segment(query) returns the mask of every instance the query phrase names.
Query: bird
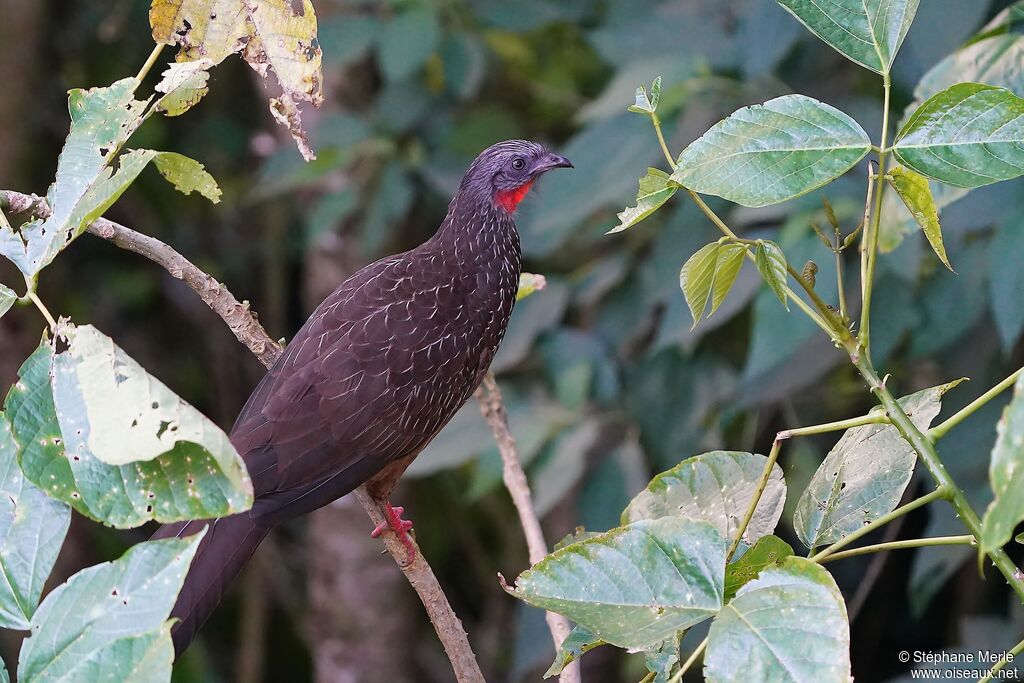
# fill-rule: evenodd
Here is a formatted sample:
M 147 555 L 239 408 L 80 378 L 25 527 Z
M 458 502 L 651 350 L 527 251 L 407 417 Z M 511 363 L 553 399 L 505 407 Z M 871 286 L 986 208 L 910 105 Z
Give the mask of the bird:
M 372 262 L 346 279 L 317 307 L 248 398 L 230 433 L 230 440 L 244 461 L 253 484 L 254 502 L 250 510 L 223 518 L 166 524 L 157 530 L 153 539 L 190 536 L 206 528 L 171 615 L 178 620 L 171 632 L 177 655 L 185 650 L 218 604 L 228 587 L 272 528 L 328 504 L 366 483 L 369 494 L 380 503 L 386 521 L 372 531 L 373 537 L 390 530 L 405 544 L 411 559 L 413 547 L 408 535 L 413 523 L 402 518 L 403 508 L 390 505 L 390 495 L 401 474 L 477 389 L 486 374 L 503 337 L 515 303 L 521 269 L 521 249 L 514 213 L 539 177 L 554 168 L 573 168 L 570 161 L 534 141 L 508 140 L 487 147 L 469 166 L 437 232 L 417 248 Z

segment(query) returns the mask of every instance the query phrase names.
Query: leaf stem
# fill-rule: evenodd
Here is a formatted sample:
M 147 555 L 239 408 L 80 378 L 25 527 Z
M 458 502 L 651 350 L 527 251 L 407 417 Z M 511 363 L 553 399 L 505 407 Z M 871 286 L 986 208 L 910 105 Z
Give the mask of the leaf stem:
M 865 223 L 865 233 L 862 239 L 862 243 L 866 250 L 862 257 L 862 309 L 859 341 L 865 355 L 870 353 L 870 313 L 873 283 L 876 264 L 881 210 L 885 186 L 880 180 L 874 198 L 874 208 L 869 223 Z M 877 175 L 880 179 L 885 173 L 888 154 L 887 142 L 888 138 L 891 85 L 891 77 L 887 71 L 883 74 L 883 118 L 880 144 L 878 154 L 878 168 Z
M 830 321 L 832 325 L 830 329 L 830 336 L 834 336 L 832 332 L 841 329 L 845 329 L 845 325 L 840 322 L 835 316 L 835 312 L 820 297 L 808 281 L 787 262 L 786 266 L 789 273 L 803 289 L 825 319 Z
M 771 447 L 769 454 L 756 488 L 743 519 L 737 530 L 736 536 L 732 541 L 726 556 L 726 565 L 730 561 L 737 549 L 755 513 L 761 498 L 770 478 L 771 473 L 780 453 L 782 441 L 777 436 Z
M 1013 385 L 1024 372 L 1024 367 L 1022 367 L 994 386 L 969 404 L 940 424 L 930 429 L 926 435 L 930 441 L 934 442 L 942 438 L 949 431 L 986 404 L 992 399 L 1005 390 Z
M 658 140 L 663 153 L 668 163 L 670 170 L 674 170 L 676 164 L 669 150 L 662 131 L 660 119 L 655 112 L 650 112 L 651 121 L 655 129 Z
M 837 244 L 837 248 L 834 251 L 837 282 L 837 294 L 839 306 L 839 316 L 845 328 L 848 320 L 847 307 L 844 284 L 842 251 Z M 837 243 L 840 242 L 837 235 Z
M 45 305 L 34 291 L 30 290 L 26 296 L 32 301 L 42 314 L 52 331 L 56 331 L 57 323 Z
M 1005 667 L 1009 663 L 1014 660 L 1022 652 L 1024 652 L 1024 641 L 1021 641 L 1008 652 L 1008 656 L 1002 659 L 991 667 L 988 673 L 983 678 L 979 679 L 978 683 L 986 683 L 993 680 L 995 674 Z
M 165 46 L 163 43 L 157 43 L 153 50 L 140 70 L 135 77 L 136 81 L 140 83 L 152 68 Z
M 921 547 L 952 545 L 976 545 L 976 540 L 973 535 L 950 536 L 909 539 L 864 546 L 849 550 L 833 553 L 823 558 L 820 562 L 827 562 L 867 554 L 894 550 Z
M 925 495 L 897 508 L 890 512 L 867 524 L 808 558 L 812 561 L 820 563 L 827 557 L 853 542 L 892 521 L 910 512 L 937 500 L 950 498 L 950 489 L 941 486 Z
M 678 683 L 682 678 L 690 667 L 691 667 L 706 648 L 708 644 L 708 639 L 706 636 L 678 671 L 667 683 Z
M 794 437 L 820 434 L 843 430 L 871 424 L 887 424 L 891 421 L 885 414 L 880 412 L 853 418 L 810 426 L 781 431 L 777 434 L 776 439 L 783 440 Z

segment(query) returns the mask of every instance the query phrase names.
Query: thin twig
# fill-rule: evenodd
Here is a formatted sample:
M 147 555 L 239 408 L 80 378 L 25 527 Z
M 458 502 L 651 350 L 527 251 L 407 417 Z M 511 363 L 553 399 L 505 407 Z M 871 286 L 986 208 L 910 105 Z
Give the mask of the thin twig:
M 88 225 L 88 232 L 107 240 L 122 248 L 146 257 L 192 288 L 211 309 L 221 317 L 238 339 L 269 369 L 283 351 L 280 344 L 271 339 L 246 303 L 239 302 L 230 291 L 167 244 L 103 218 Z M 405 547 L 392 534 L 384 534 L 383 539 L 386 547 L 420 598 L 452 665 L 459 683 L 485 681 L 461 622 L 454 613 L 440 584 L 414 541 L 415 559 L 409 564 Z M 375 525 L 385 521 L 380 509 L 364 487 L 360 487 L 353 493 Z M 38 209 L 39 198 L 3 190 L 0 194 L 0 202 L 19 207 L 22 212 L 34 206 Z
M 548 547 L 538 518 L 533 507 L 528 480 L 518 457 L 514 439 L 509 429 L 506 409 L 494 375 L 488 372 L 476 395 L 482 412 L 493 434 L 503 461 L 503 479 L 518 513 L 526 541 L 531 565 L 539 562 L 548 554 Z M 557 651 L 572 629 L 567 617 L 548 611 L 545 616 Z M 559 678 L 562 683 L 578 683 L 581 679 L 578 661 L 574 661 L 564 668 Z
M 933 442 L 939 440 L 949 431 L 1005 390 L 1012 386 L 1024 372 L 1023 366 L 994 386 L 942 423 L 932 428 L 926 432 L 926 436 Z

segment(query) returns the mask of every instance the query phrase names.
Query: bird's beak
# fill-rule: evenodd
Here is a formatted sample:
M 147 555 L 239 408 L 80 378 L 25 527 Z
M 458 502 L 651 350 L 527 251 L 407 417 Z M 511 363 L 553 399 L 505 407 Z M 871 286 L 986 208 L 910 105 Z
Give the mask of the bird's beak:
M 536 163 L 533 170 L 534 175 L 538 175 L 555 168 L 574 168 L 573 164 L 565 157 L 552 153 L 548 153 L 539 159 Z

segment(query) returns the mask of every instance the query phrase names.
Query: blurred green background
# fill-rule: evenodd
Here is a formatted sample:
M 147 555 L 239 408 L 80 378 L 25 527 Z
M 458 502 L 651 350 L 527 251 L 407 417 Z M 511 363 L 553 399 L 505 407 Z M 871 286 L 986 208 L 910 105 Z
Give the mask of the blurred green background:
M 678 268 L 698 248 L 718 234 L 682 196 L 628 233 L 605 237 L 647 165 L 663 163 L 648 118 L 625 113 L 636 85 L 663 75 L 662 119 L 675 152 L 739 106 L 798 91 L 850 113 L 877 138 L 881 90 L 877 76 L 841 58 L 770 0 L 446 0 L 411 2 L 316 1 L 324 57 L 326 105 L 304 114 L 319 160 L 307 166 L 268 115 L 263 83 L 237 58 L 213 70 L 210 95 L 183 118 L 151 120 L 132 145 L 180 151 L 204 162 L 226 192 L 220 205 L 180 196 L 149 170 L 107 216 L 169 242 L 251 304 L 274 337 L 289 337 L 324 296 L 361 264 L 420 243 L 438 226 L 464 168 L 482 148 L 503 138 L 526 137 L 543 141 L 572 159 L 577 169 L 547 176 L 519 214 L 526 270 L 547 275 L 549 286 L 519 305 L 495 366 L 550 544 L 580 525 L 595 531 L 613 527 L 623 506 L 656 473 L 691 455 L 717 448 L 766 452 L 776 430 L 862 414 L 870 397 L 844 358 L 797 312 L 787 314 L 748 264 L 721 310 L 695 330 L 678 287 Z M 276 533 L 176 670 L 180 682 L 448 681 L 452 673 L 412 592 L 375 540 L 361 510 L 344 500 Z M 874 312 L 875 360 L 898 395 L 965 375 L 973 380 L 947 397 L 947 415 L 1023 362 L 1024 294 L 1024 197 L 1020 180 L 979 190 L 942 213 L 946 244 L 957 275 L 943 269 L 917 233 L 880 260 Z M 554 654 L 542 615 L 503 593 L 495 573 L 513 577 L 529 564 L 515 513 L 501 483 L 501 460 L 473 401 L 417 461 L 395 497 L 415 520 L 418 539 L 464 622 L 489 681 L 537 681 Z M 190 290 L 141 258 L 90 237 L 77 243 L 42 276 L 41 293 L 52 310 L 98 326 L 175 390 L 227 428 L 263 370 Z M 0 0 L 0 187 L 43 193 L 67 130 L 66 90 L 104 84 L 136 72 L 151 50 L 146 3 L 139 0 Z M 884 681 L 904 673 L 897 652 L 961 647 L 999 649 L 1019 641 L 1024 615 L 995 574 L 980 580 L 969 549 L 947 546 L 830 564 L 846 596 L 852 622 L 854 674 L 859 681 Z M 903 110 L 921 76 L 1005 5 L 1005 0 L 926 0 L 893 71 L 895 112 Z M 822 293 L 833 293 L 834 266 L 808 225 L 824 222 L 819 191 L 784 205 L 754 211 L 711 202 L 745 237 L 773 236 L 796 265 L 815 258 Z M 1002 400 L 994 401 L 943 440 L 940 453 L 979 510 L 988 502 L 987 465 Z M 148 532 L 119 533 L 76 519 L 54 578 L 117 555 Z M 0 385 L 7 386 L 41 334 L 42 320 L 26 309 L 0 319 Z M 793 503 L 836 436 L 788 442 L 781 458 Z M 644 675 L 643 662 L 606 647 L 584 657 L 585 681 L 636 681 Z M 849 230 L 861 213 L 866 166 L 862 163 L 826 192 Z M 903 536 L 962 533 L 951 512 L 940 506 L 909 516 L 891 532 Z M 12 662 L 18 639 L 4 632 L 0 654 Z M 4 263 L 0 281 L 21 281 Z M 927 485 L 920 472 L 910 489 Z

